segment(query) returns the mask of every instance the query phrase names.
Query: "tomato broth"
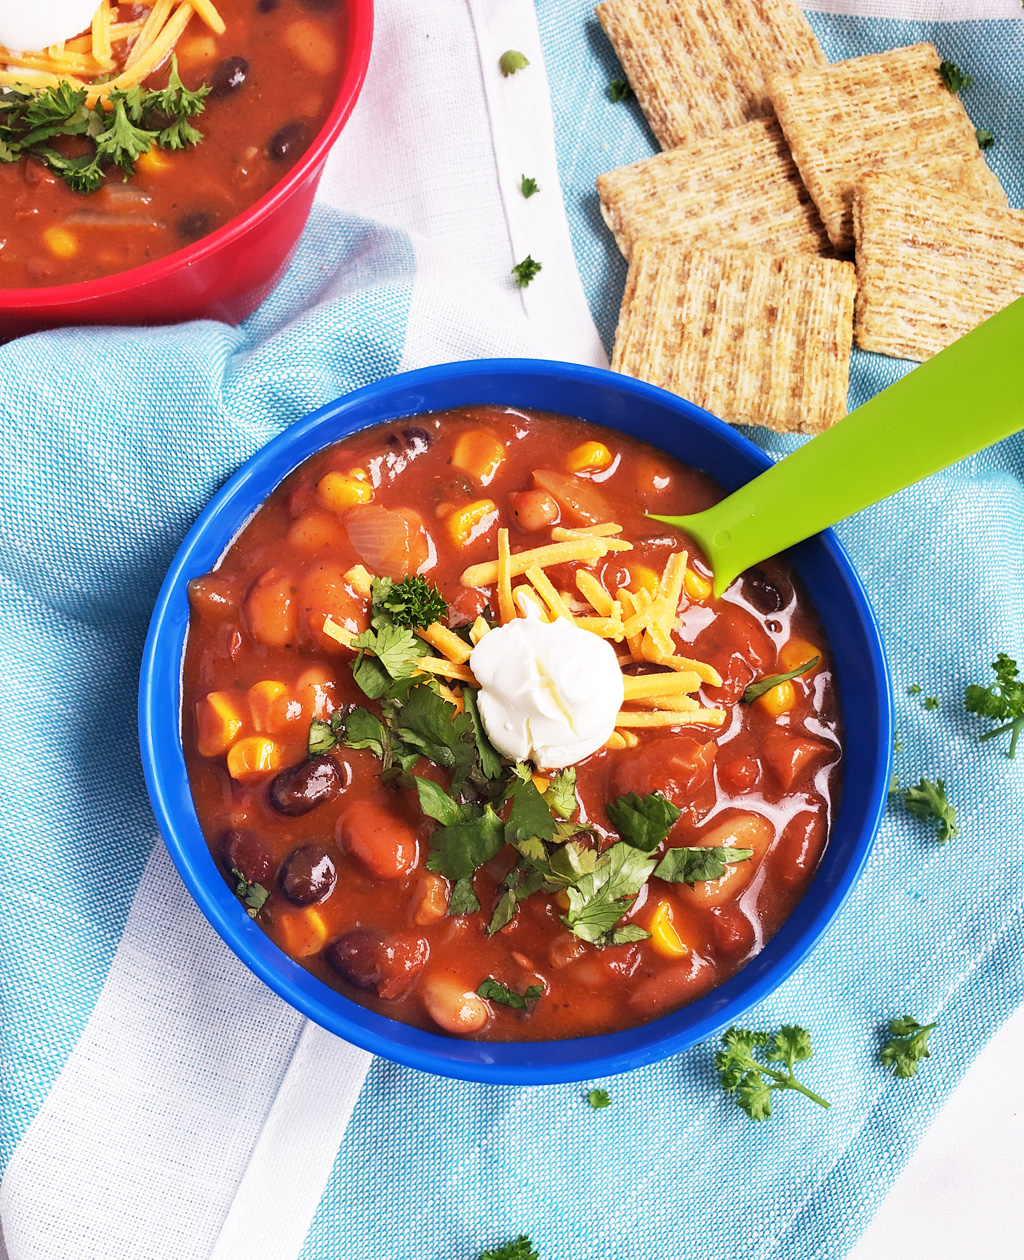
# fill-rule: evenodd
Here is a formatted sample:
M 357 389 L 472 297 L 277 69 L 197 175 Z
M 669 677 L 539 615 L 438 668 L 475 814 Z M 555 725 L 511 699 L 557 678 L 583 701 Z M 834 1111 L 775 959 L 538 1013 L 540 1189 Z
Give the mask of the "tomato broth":
M 720 985 L 763 947 L 807 890 L 827 841 L 841 785 L 841 721 L 828 648 L 817 614 L 789 565 L 776 558 L 743 575 L 715 600 L 704 559 L 685 536 L 644 516 L 699 511 L 723 494 L 707 476 L 632 438 L 579 420 L 497 407 L 475 407 L 401 420 L 361 432 L 317 454 L 288 476 L 240 533 L 213 573 L 190 583 L 191 618 L 183 674 L 182 736 L 194 803 L 214 859 L 251 914 L 282 950 L 342 994 L 391 1018 L 448 1034 L 507 1041 L 562 1038 L 610 1032 L 658 1018 Z M 467 649 L 501 617 L 498 579 L 468 585 L 464 577 L 495 561 L 501 528 L 512 554 L 604 536 L 616 549 L 543 568 L 565 617 L 600 629 L 619 661 L 628 698 L 635 677 L 659 676 L 669 688 L 693 665 L 703 671 L 683 700 L 625 702 L 608 742 L 569 771 L 502 765 L 503 794 L 477 763 L 445 808 L 496 814 L 505 831 L 466 878 L 438 848 L 446 824 L 426 814 L 413 774 L 449 792 L 453 771 L 425 756 L 388 767 L 380 746 L 348 747 L 385 709 L 400 716 L 419 690 L 453 729 L 473 687 Z M 379 605 L 370 577 L 399 581 L 421 573 L 448 604 L 430 641 L 441 673 L 418 673 L 396 701 L 370 698 L 355 680 L 352 663 L 377 658 L 350 645 Z M 594 942 L 600 895 L 585 874 L 546 878 L 558 863 L 584 868 L 616 847 L 632 861 L 662 864 L 672 849 L 718 852 L 727 862 L 711 877 L 647 878 L 623 894 Z M 668 613 L 671 654 L 652 661 L 645 636 L 614 631 L 642 620 L 685 552 L 684 582 Z M 517 792 L 544 801 L 559 834 L 542 844 L 509 823 Z M 616 808 L 625 799 L 662 817 L 668 834 L 638 854 Z M 521 610 L 545 584 L 533 569 L 512 579 Z M 310 757 L 311 730 L 338 742 Z M 752 684 L 802 670 L 753 698 Z M 568 790 L 569 809 L 554 810 L 558 790 Z

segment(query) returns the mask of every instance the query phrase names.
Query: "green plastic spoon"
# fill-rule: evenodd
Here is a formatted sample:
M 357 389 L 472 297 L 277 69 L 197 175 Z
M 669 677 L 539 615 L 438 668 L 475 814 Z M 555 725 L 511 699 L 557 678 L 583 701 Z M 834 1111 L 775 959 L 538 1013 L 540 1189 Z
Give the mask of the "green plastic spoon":
M 712 567 L 716 597 L 744 570 L 922 479 L 1024 428 L 1024 300 L 1023 296 L 710 509 L 687 516 L 652 516 L 685 532 L 700 544 Z

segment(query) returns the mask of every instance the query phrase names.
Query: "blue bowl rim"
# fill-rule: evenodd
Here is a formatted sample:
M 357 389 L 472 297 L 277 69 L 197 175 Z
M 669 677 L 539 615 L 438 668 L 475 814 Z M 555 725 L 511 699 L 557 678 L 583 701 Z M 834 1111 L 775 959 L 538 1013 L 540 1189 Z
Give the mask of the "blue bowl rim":
M 800 545 L 788 555 L 799 573 L 800 555 L 816 552 L 846 588 L 859 631 L 863 635 L 870 681 L 859 678 L 879 726 L 866 782 L 858 798 L 862 818 L 843 867 L 815 913 L 795 932 L 795 939 L 781 946 L 782 937 L 794 937 L 793 925 L 814 891 L 814 881 L 779 931 L 751 963 L 699 1000 L 658 1020 L 624 1032 L 545 1042 L 485 1042 L 450 1038 L 386 1019 L 331 989 L 278 949 L 248 916 L 227 885 L 208 850 L 189 794 L 180 734 L 180 691 L 185 632 L 181 627 L 182 604 L 187 630 L 187 580 L 210 570 L 273 488 L 315 451 L 364 428 L 457 405 L 528 405 L 538 410 L 577 414 L 563 408 L 467 395 L 464 402 L 415 409 L 387 407 L 388 399 L 446 387 L 477 387 L 487 394 L 503 384 L 510 394 L 527 379 L 533 384 L 611 389 L 641 408 L 645 403 L 683 416 L 757 472 L 771 466 L 771 457 L 729 425 L 684 399 L 635 379 L 594 367 L 534 359 L 478 359 L 406 372 L 366 385 L 302 417 L 250 457 L 215 493 L 179 546 L 156 599 L 142 658 L 138 716 L 143 771 L 158 825 L 180 877 L 208 921 L 237 957 L 286 1002 L 337 1036 L 383 1057 L 429 1073 L 492 1084 L 537 1085 L 612 1076 L 676 1054 L 720 1032 L 781 985 L 820 941 L 850 894 L 868 858 L 888 794 L 892 758 L 892 698 L 884 650 L 870 603 L 855 569 L 831 529 Z M 386 409 L 371 419 L 360 420 L 358 412 L 382 403 Z M 760 973 L 753 982 L 742 982 L 751 965 L 761 959 Z M 764 964 L 774 945 L 781 956 Z M 169 685 L 176 703 L 168 704 Z

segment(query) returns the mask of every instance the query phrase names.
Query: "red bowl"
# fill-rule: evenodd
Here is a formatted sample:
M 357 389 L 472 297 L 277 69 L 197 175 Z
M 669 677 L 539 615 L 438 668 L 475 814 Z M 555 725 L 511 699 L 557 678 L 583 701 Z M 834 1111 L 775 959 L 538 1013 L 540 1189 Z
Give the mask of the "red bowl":
M 338 93 L 330 113 L 314 141 L 285 177 L 250 207 L 202 240 L 147 264 L 103 278 L 66 285 L 27 289 L 0 289 L 0 341 L 51 327 L 72 324 L 118 324 L 151 325 L 207 318 L 238 324 L 265 299 L 284 273 L 307 220 L 328 153 L 352 111 L 364 81 L 372 44 L 373 0 L 342 0 L 346 60 Z

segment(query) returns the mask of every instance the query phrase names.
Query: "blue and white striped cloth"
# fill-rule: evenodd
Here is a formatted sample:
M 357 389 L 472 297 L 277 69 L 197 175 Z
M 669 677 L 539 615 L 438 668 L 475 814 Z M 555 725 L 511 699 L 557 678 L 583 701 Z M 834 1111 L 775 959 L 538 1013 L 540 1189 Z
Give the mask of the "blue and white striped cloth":
M 835 928 L 799 972 L 751 1017 L 760 1027 L 798 1021 L 813 1031 L 816 1053 L 805 1075 L 834 1105 L 828 1113 L 786 1097 L 769 1125 L 755 1126 L 724 1098 L 710 1070 L 711 1046 L 607 1083 L 614 1105 L 593 1113 L 580 1086 L 503 1089 L 439 1080 L 363 1056 L 306 1023 L 247 974 L 218 942 L 184 893 L 157 837 L 140 773 L 134 716 L 138 663 L 150 608 L 167 562 L 202 504 L 238 464 L 296 418 L 337 395 L 405 367 L 492 353 L 599 360 L 612 335 L 625 270 L 596 212 L 595 174 L 654 151 L 636 102 L 611 104 L 604 88 L 620 71 L 586 0 L 378 0 L 378 36 L 366 92 L 329 165 L 320 202 L 287 279 L 246 325 L 50 332 L 0 347 L 0 739 L 0 1220 L 10 1260 L 296 1260 L 472 1260 L 485 1248 L 527 1231 L 546 1260 L 834 1260 L 847 1252 L 977 1049 L 1024 996 L 1024 769 L 982 745 L 960 699 L 1001 648 L 1024 662 L 1024 440 L 1009 441 L 863 514 L 840 531 L 873 597 L 894 669 L 903 781 L 942 776 L 959 811 L 962 834 L 945 847 L 897 807 L 889 812 L 867 872 Z M 1024 203 L 1024 19 L 1015 0 L 819 0 L 809 18 L 832 61 L 928 38 L 975 79 L 962 97 L 974 121 L 997 135 L 989 158 L 1017 206 Z M 880 1024 L 903 1010 L 941 1021 L 931 1058 L 914 1081 L 895 1081 L 874 1062 Z M 869 397 L 910 365 L 856 353 L 850 402 Z M 509 267 L 529 251 L 545 268 L 525 295 L 510 286 Z M 496 59 L 509 46 L 528 53 L 530 70 L 503 81 Z M 941 700 L 933 713 L 905 693 L 912 682 Z M 519 175 L 537 177 L 542 194 L 522 200 Z

